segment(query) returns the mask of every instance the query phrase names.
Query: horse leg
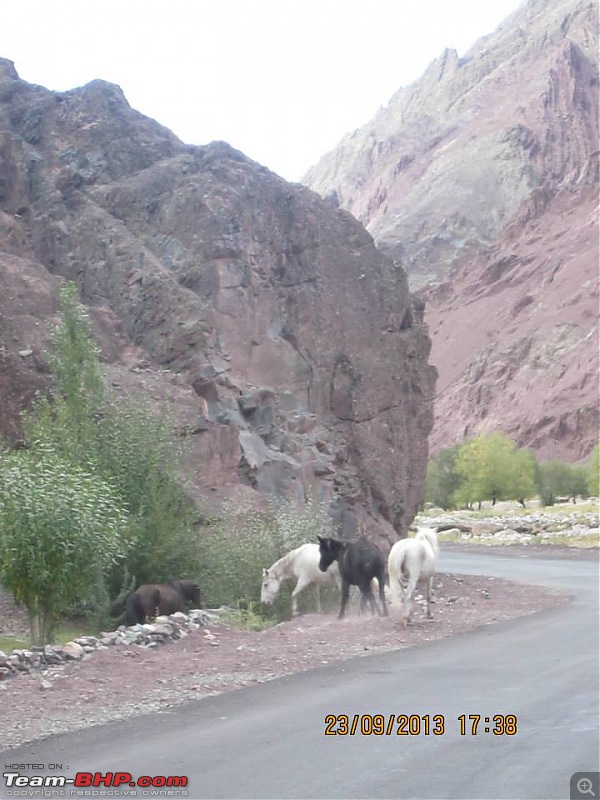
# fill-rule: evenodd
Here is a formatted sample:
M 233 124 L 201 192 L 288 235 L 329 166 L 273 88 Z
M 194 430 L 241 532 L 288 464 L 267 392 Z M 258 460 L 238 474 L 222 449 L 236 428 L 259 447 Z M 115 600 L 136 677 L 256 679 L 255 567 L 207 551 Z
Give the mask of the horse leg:
M 294 616 L 298 615 L 297 597 L 300 592 L 309 585 L 310 581 L 306 580 L 300 577 L 295 588 L 292 593 L 292 615 Z
M 360 590 L 359 607 L 359 616 L 362 616 L 363 611 L 366 609 L 367 601 L 366 595 L 363 592 L 361 588 Z
M 383 616 L 388 616 L 388 613 L 385 596 L 385 579 L 383 569 L 378 577 L 379 591 L 379 596 L 383 612 Z
M 320 614 L 322 613 L 320 597 L 320 587 L 318 583 L 316 585 L 316 593 L 317 609 L 317 613 Z
M 350 586 L 348 582 L 342 579 L 341 602 L 341 606 L 340 611 L 338 615 L 339 620 L 343 619 L 345 611 L 349 596 L 349 592 Z
M 380 616 L 380 611 L 372 591 L 371 587 L 369 585 L 369 589 L 367 595 L 367 599 L 370 605 L 371 611 L 372 616 Z
M 433 575 L 430 575 L 427 579 L 426 585 L 427 587 L 426 595 L 427 603 L 427 618 L 432 620 L 433 616 L 430 608 L 431 601 L 432 587 Z
M 418 576 L 411 575 L 408 581 L 407 586 L 405 590 L 404 601 L 404 615 L 405 625 L 410 619 L 411 607 L 412 601 L 412 597 L 418 580 Z
M 404 592 L 401 580 L 391 569 L 389 576 L 390 582 L 391 601 L 393 605 L 403 609 L 404 603 Z
M 379 615 L 379 610 L 372 591 L 372 581 L 370 580 L 360 585 L 361 599 L 361 610 L 369 604 L 372 616 Z

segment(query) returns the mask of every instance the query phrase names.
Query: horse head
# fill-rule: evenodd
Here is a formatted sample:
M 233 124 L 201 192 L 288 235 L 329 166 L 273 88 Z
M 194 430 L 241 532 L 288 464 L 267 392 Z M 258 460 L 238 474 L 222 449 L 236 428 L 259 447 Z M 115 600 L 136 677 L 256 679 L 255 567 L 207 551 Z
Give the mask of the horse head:
M 318 536 L 320 553 L 319 568 L 324 573 L 334 561 L 337 560 L 343 550 L 344 542 L 341 541 L 332 537 L 324 537 Z
M 199 585 L 193 581 L 189 581 L 186 589 L 184 594 L 185 598 L 191 602 L 195 608 L 202 608 L 201 593 Z
M 199 585 L 194 580 L 177 580 L 169 582 L 169 583 L 180 595 L 183 600 L 191 603 L 196 608 L 201 608 L 201 593 Z
M 271 605 L 280 588 L 280 580 L 273 575 L 269 569 L 263 568 L 263 577 L 261 587 L 261 602 L 267 605 Z

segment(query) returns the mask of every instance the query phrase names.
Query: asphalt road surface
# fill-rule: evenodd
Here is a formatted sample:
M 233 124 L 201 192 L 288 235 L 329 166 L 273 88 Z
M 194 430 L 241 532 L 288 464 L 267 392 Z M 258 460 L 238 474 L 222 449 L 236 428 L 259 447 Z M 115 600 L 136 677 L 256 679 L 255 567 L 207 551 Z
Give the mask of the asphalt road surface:
M 409 649 L 350 661 L 192 703 L 166 713 L 150 715 L 52 738 L 0 754 L 3 767 L 8 763 L 59 763 L 68 777 L 80 772 L 128 772 L 133 776 L 188 776 L 187 798 L 415 798 L 419 800 L 489 798 L 512 800 L 568 798 L 571 774 L 599 770 L 599 577 L 597 560 L 446 551 L 440 569 L 456 574 L 485 574 L 568 590 L 574 599 L 556 608 Z M 369 735 L 370 717 L 362 717 L 365 733 L 324 735 L 326 715 L 346 715 L 351 723 L 354 715 L 382 715 L 386 729 L 394 714 L 391 735 Z M 95 789 L 64 790 L 64 797 L 186 797 L 176 790 L 124 787 L 120 790 L 99 787 Z M 517 717 L 517 731 L 513 736 L 510 718 L 503 734 L 494 735 L 494 715 Z M 413 735 L 397 735 L 397 715 L 412 716 Z M 38 794 L 30 788 L 6 797 L 57 797 L 61 794 Z M 481 716 L 476 734 L 472 734 L 470 715 Z M 465 715 L 466 732 L 462 736 L 459 716 Z M 341 730 L 337 720 L 331 729 Z

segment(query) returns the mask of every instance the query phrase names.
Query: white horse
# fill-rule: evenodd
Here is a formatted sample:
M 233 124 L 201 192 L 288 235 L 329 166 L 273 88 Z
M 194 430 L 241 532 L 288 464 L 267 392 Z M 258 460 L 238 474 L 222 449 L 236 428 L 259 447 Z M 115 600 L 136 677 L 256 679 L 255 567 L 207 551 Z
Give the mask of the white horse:
M 341 588 L 341 579 L 336 561 L 324 572 L 320 571 L 319 566 L 320 553 L 318 544 L 307 543 L 293 550 L 274 563 L 270 568 L 264 569 L 261 590 L 261 602 L 268 605 L 272 604 L 279 590 L 282 580 L 296 578 L 297 582 L 292 594 L 292 615 L 298 614 L 297 601 L 298 594 L 305 588 L 311 584 L 316 585 L 317 607 L 318 613 L 321 613 L 320 590 L 320 585 L 334 585 Z
M 418 581 L 426 580 L 427 617 L 431 620 L 432 614 L 430 609 L 432 582 L 436 569 L 439 550 L 437 534 L 434 529 L 419 527 L 414 538 L 409 538 L 398 541 L 392 546 L 388 558 L 388 570 L 392 597 L 395 605 L 401 605 L 403 626 L 407 624 L 410 617 L 412 596 Z

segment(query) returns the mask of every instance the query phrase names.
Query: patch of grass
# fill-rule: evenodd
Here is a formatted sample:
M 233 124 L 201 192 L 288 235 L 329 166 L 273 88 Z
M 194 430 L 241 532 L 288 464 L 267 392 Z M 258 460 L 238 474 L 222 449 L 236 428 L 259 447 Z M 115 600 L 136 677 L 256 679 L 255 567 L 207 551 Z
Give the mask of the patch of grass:
M 67 620 L 59 623 L 55 635 L 55 644 L 62 645 L 79 637 L 85 635 L 97 635 L 98 631 L 92 630 L 92 626 L 83 622 L 75 622 L 71 620 Z
M 66 620 L 59 623 L 56 630 L 54 644 L 59 645 L 63 645 L 83 635 L 96 635 L 97 631 L 92 631 L 90 626 L 81 621 Z M 21 633 L 23 634 L 7 635 L 0 636 L 0 650 L 6 653 L 10 653 L 14 649 L 28 649 L 31 645 L 31 639 L 29 633 Z
M 8 654 L 14 649 L 23 649 L 29 646 L 30 639 L 28 635 L 4 635 L 0 637 L 0 650 Z
M 444 531 L 438 533 L 438 542 L 451 542 L 468 541 L 460 539 L 463 533 L 459 532 L 452 533 Z
M 454 509 L 445 511 L 438 508 L 428 509 L 420 511 L 417 518 L 425 519 L 445 515 L 462 517 L 468 519 L 474 519 L 509 516 L 527 516 L 542 513 L 549 515 L 555 514 L 560 515 L 574 516 L 600 513 L 600 505 L 597 499 L 593 498 L 585 502 L 556 504 L 551 506 L 541 506 L 536 498 L 527 501 L 526 509 L 517 503 L 500 502 L 493 506 L 488 502 L 483 503 L 481 509 Z
M 493 535 L 484 537 L 480 536 L 473 536 L 463 539 L 461 533 L 449 533 L 443 532 L 438 534 L 438 538 L 441 543 L 448 542 L 452 542 L 464 544 L 473 544 L 491 546 L 502 546 L 538 544 L 541 545 L 555 545 L 579 548 L 596 548 L 600 547 L 600 537 L 596 534 L 584 534 L 577 536 L 561 536 L 560 534 L 541 537 L 533 537 L 525 541 L 508 541 L 496 538 Z
M 247 631 L 261 631 L 273 626 L 276 621 L 272 618 L 266 618 L 254 609 L 254 604 L 250 603 L 247 607 L 238 606 L 236 610 L 227 611 L 221 615 L 221 620 L 231 627 Z
M 583 534 L 577 537 L 551 536 L 538 540 L 542 544 L 562 545 L 565 546 L 581 548 L 587 548 L 600 547 L 600 537 L 596 534 Z

